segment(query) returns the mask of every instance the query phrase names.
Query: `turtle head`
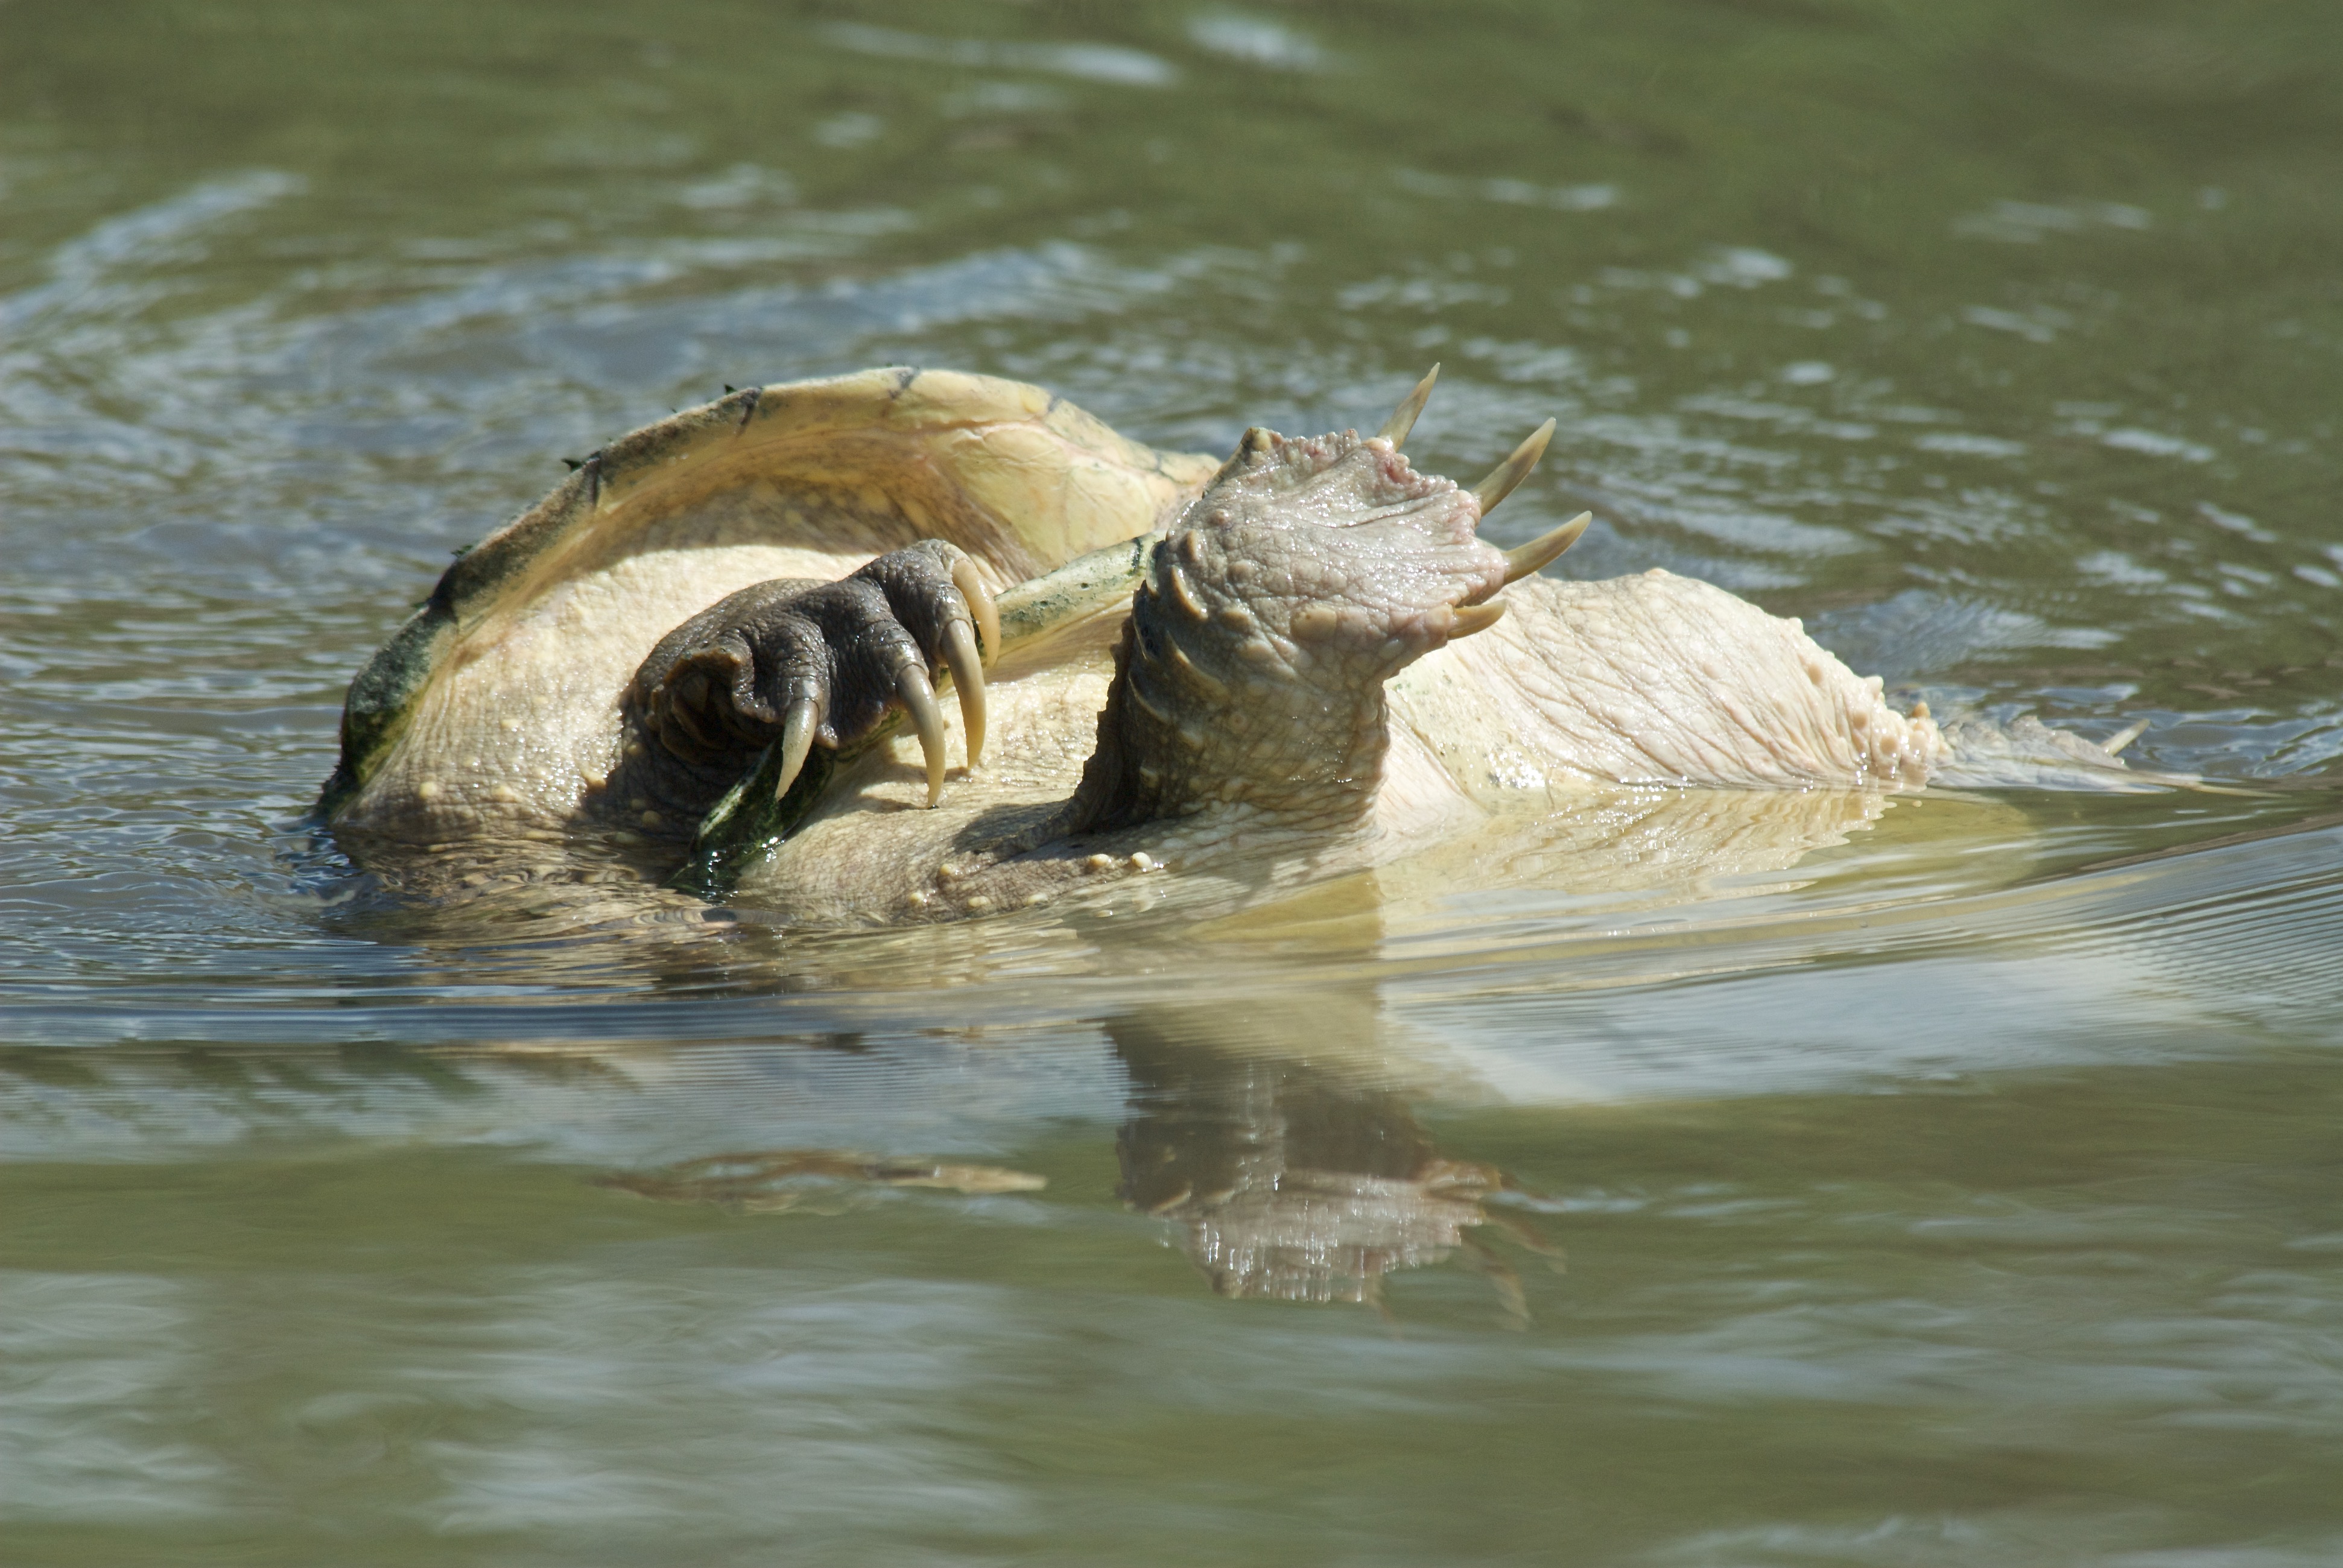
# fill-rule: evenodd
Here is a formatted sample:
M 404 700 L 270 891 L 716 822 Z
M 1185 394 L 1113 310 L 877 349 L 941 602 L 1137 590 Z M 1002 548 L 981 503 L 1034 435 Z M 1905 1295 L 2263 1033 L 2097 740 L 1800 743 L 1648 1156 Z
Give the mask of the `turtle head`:
M 1558 552 L 1523 564 L 1554 536 L 1510 556 L 1477 538 L 1480 517 L 1534 465 L 1552 429 L 1551 421 L 1479 487 L 1414 470 L 1399 447 L 1414 410 L 1405 405 L 1381 434 L 1363 438 L 1354 430 L 1300 439 L 1255 427 L 1154 550 L 1118 651 L 1116 678 L 1076 804 L 1076 830 L 1121 827 L 1227 804 L 1313 827 L 1338 827 L 1363 815 L 1371 802 L 1388 744 L 1383 683 L 1418 658 L 1500 618 L 1499 589 Z

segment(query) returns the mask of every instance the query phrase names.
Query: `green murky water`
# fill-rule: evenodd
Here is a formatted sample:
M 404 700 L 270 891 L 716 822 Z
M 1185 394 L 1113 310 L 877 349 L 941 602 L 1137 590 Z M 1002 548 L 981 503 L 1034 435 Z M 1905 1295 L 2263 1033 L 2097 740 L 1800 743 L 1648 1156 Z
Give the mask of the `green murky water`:
M 8 4 L 0 4 L 0 1531 L 9 1564 L 939 1563 L 2298 1565 L 2343 1558 L 2343 15 L 2328 5 L 1835 0 L 1443 5 Z M 1469 475 L 1553 413 L 1554 454 L 1491 529 L 1505 542 L 1594 507 L 1574 574 L 1669 566 L 1741 590 L 1931 701 L 2107 734 L 2146 719 L 2134 756 L 2258 792 L 1931 799 L 1765 869 L 1649 862 L 1589 883 L 1564 821 L 1235 920 L 1191 927 L 1134 910 L 1127 938 L 1008 919 L 908 940 L 679 923 L 598 930 L 459 928 L 385 906 L 297 820 L 330 765 L 340 686 L 458 548 L 546 489 L 566 455 L 733 384 L 918 362 L 1039 380 L 1161 447 L 1373 421 L 1433 358 L 1447 368 L 1412 450 Z M 846 1150 L 942 1185 L 860 1179 L 837 1160 L 684 1161 Z

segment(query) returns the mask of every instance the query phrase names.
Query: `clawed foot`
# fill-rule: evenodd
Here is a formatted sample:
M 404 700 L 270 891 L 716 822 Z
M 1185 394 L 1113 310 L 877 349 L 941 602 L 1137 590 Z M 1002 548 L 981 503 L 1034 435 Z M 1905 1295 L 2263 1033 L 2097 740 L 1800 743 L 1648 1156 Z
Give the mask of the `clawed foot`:
M 950 544 L 930 540 L 881 556 L 839 582 L 778 580 L 744 588 L 683 623 L 659 643 L 630 682 L 623 702 L 629 721 L 669 756 L 698 769 L 739 770 L 778 744 L 780 764 L 775 798 L 787 794 L 813 747 L 850 750 L 874 738 L 898 712 L 909 715 L 921 740 L 932 807 L 940 796 L 945 773 L 944 722 L 932 683 L 948 670 L 960 703 L 970 766 L 979 761 L 986 734 L 983 664 L 1001 646 L 997 611 L 970 558 Z

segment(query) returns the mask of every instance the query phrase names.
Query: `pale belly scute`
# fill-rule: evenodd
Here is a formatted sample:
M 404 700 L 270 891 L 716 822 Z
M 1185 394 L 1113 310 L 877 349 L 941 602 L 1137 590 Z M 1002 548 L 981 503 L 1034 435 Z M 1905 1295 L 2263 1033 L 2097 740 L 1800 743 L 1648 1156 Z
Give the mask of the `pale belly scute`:
M 417 704 L 405 739 L 340 816 L 351 829 L 427 841 L 501 830 L 558 830 L 576 816 L 588 789 L 608 776 L 619 740 L 618 698 L 636 669 L 667 630 L 738 588 L 776 578 L 832 579 L 852 570 L 867 557 L 769 544 L 685 545 L 632 555 L 549 589 L 517 614 L 473 632 Z

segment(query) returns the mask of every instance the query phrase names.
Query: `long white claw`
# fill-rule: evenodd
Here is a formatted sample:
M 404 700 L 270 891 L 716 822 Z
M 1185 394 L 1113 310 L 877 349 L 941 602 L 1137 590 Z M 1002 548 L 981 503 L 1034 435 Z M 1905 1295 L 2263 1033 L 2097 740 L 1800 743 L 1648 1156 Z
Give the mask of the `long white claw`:
M 1419 382 L 1408 397 L 1402 402 L 1378 432 L 1379 437 L 1388 440 L 1395 450 L 1403 446 L 1414 423 L 1427 403 L 1441 368 L 1436 363 Z
M 1557 558 L 1582 537 L 1591 523 L 1592 512 L 1584 512 L 1548 533 L 1506 552 L 1508 565 L 1505 580 L 1510 585 L 1535 573 Z
M 979 764 L 985 740 L 987 716 L 986 691 L 975 634 L 966 621 L 956 620 L 950 622 L 944 634 L 944 658 L 951 673 L 964 723 L 968 766 L 972 769 Z
M 809 699 L 800 699 L 791 706 L 787 715 L 781 742 L 781 766 L 774 797 L 777 802 L 786 796 L 798 777 L 808 756 L 819 719 L 815 705 Z
M 955 561 L 951 574 L 953 581 L 974 618 L 983 663 L 989 664 L 998 658 L 1001 644 L 1001 624 L 996 602 L 985 586 L 972 558 L 964 555 Z
M 1503 618 L 1506 607 L 1503 600 L 1490 600 L 1479 604 L 1456 606 L 1453 611 L 1453 619 L 1448 633 L 1448 640 L 1453 641 L 1486 629 Z
M 1556 427 L 1556 421 L 1550 418 L 1519 445 L 1513 452 L 1472 489 L 1484 518 L 1526 477 L 1537 464 Z
M 916 658 L 903 664 L 896 678 L 898 695 L 911 717 L 918 732 L 925 759 L 929 789 L 928 806 L 932 809 L 939 801 L 943 789 L 945 770 L 945 721 L 927 674 Z
M 2111 757 L 2118 754 L 2127 747 L 2140 737 L 2149 727 L 2149 721 L 2141 719 L 2099 743 L 2102 750 Z

